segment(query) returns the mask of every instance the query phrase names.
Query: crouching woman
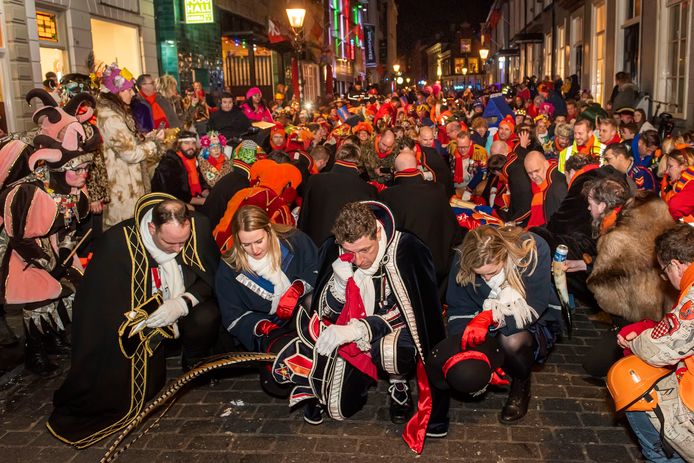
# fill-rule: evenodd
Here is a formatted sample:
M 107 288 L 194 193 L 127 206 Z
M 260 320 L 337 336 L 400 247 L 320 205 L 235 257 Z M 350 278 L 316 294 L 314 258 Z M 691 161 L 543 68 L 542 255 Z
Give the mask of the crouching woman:
M 495 228 L 490 226 L 482 226 L 469 232 L 458 251 L 450 273 L 447 295 L 448 338 L 440 343 L 434 350 L 431 363 L 434 368 L 440 367 L 440 379 L 450 388 L 460 393 L 477 395 L 484 392 L 488 384 L 508 384 L 505 374 L 511 378 L 510 394 L 499 416 L 499 421 L 504 425 L 524 418 L 527 412 L 530 396 L 530 377 L 533 364 L 544 361 L 561 327 L 561 316 L 557 297 L 551 281 L 551 254 L 547 243 L 538 236 L 516 227 Z
M 224 327 L 247 351 L 264 352 L 269 350 L 269 335 L 279 328 L 291 326 L 289 322 L 302 298 L 311 292 L 315 284 L 317 269 L 317 248 L 306 234 L 290 226 L 272 223 L 266 211 L 256 206 L 247 205 L 240 207 L 232 219 L 233 247 L 220 263 L 215 286 Z

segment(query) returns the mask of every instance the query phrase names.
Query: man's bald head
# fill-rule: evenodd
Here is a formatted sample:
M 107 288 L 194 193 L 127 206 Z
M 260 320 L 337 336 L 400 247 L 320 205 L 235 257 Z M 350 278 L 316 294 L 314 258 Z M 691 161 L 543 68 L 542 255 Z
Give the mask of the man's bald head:
M 434 134 L 433 130 L 429 127 L 424 126 L 420 128 L 418 140 L 421 146 L 426 147 L 433 147 L 435 142 L 434 138 Z
M 509 152 L 509 145 L 505 142 L 500 140 L 496 140 L 491 144 L 490 149 L 490 155 L 495 155 L 495 154 L 499 155 L 508 156 Z
M 526 156 L 524 162 L 524 166 L 530 180 L 534 183 L 540 185 L 545 181 L 547 172 L 549 168 L 550 164 L 549 162 L 541 152 L 537 151 L 531 151 Z
M 397 173 L 409 169 L 414 169 L 417 167 L 417 163 L 416 156 L 411 152 L 402 152 L 398 154 L 394 161 L 394 167 Z
M 379 139 L 379 147 L 378 147 L 380 151 L 385 152 L 390 151 L 394 147 L 395 143 L 395 133 L 389 129 L 382 133 Z

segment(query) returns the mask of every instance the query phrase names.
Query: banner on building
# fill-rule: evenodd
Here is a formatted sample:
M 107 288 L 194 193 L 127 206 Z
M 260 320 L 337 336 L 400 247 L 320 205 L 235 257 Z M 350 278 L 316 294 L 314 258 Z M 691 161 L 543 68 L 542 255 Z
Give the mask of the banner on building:
M 213 7 L 213 0 L 184 0 L 185 18 L 185 22 L 188 24 L 199 24 L 212 23 L 214 22 Z
M 363 24 L 363 35 L 365 54 L 365 66 L 368 68 L 375 67 L 377 64 L 376 39 L 376 35 L 375 26 L 370 24 Z
M 271 44 L 282 42 L 288 40 L 287 36 L 283 35 L 280 30 L 277 24 L 272 19 L 268 19 L 268 38 Z

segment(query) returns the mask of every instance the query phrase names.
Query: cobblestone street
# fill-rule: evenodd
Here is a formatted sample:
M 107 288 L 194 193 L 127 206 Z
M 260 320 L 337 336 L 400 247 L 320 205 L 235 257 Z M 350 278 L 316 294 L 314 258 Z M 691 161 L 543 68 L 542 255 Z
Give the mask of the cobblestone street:
M 191 389 L 182 395 L 157 426 L 121 455 L 120 462 L 262 462 L 281 463 L 403 461 L 559 461 L 563 462 L 584 461 L 639 461 L 640 454 L 624 426 L 614 421 L 611 405 L 606 389 L 585 379 L 579 358 L 604 325 L 596 325 L 579 313 L 575 323 L 573 340 L 564 339 L 554 350 L 547 364 L 533 375 L 533 397 L 528 415 L 514 427 L 497 424 L 497 415 L 505 399 L 504 391 L 489 393 L 480 401 L 453 400 L 450 411 L 451 425 L 448 437 L 444 439 L 428 439 L 423 454 L 415 457 L 400 438 L 401 427 L 389 422 L 385 382 L 381 382 L 377 391 L 372 391 L 367 406 L 348 422 L 325 421 L 321 426 L 310 426 L 303 421 L 301 409 L 290 413 L 285 401 L 271 398 L 259 389 L 257 375 L 248 370 L 232 374 L 213 387 L 206 385 Z M 0 417 L 0 459 L 3 463 L 48 461 L 53 462 L 94 462 L 100 459 L 112 438 L 86 450 L 77 451 L 60 443 L 46 431 L 45 420 L 51 409 L 52 394 L 63 377 L 44 382 L 22 374 L 3 386 L 5 400 Z M 175 358 L 170 358 L 170 377 L 179 371 Z

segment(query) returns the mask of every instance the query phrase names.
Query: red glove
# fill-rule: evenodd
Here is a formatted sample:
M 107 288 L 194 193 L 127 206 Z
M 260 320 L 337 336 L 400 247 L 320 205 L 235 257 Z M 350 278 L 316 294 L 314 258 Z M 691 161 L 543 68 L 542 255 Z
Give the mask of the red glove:
M 506 374 L 501 368 L 497 368 L 496 370 L 492 372 L 489 384 L 496 386 L 505 386 L 510 384 L 510 380 L 508 378 Z
M 299 280 L 295 280 L 280 299 L 277 308 L 276 314 L 280 319 L 285 320 L 290 319 L 297 305 L 299 300 L 304 295 L 304 283 Z
M 255 336 L 266 336 L 279 327 L 280 326 L 268 320 L 262 320 L 256 324 L 255 329 Z
M 654 321 L 649 319 L 644 319 L 644 320 L 627 325 L 620 330 L 618 334 L 625 338 L 629 334 L 633 332 L 638 336 L 644 331 L 654 327 L 658 324 Z
M 493 318 L 493 314 L 489 309 L 481 312 L 471 320 L 465 329 L 461 341 L 461 348 L 463 351 L 476 346 L 484 342 L 489 330 L 489 327 L 494 323 Z
M 618 334 L 626 339 L 627 335 L 631 333 L 635 333 L 638 337 L 643 331 L 654 327 L 658 324 L 654 321 L 649 319 L 644 319 L 644 320 L 627 325 L 620 330 Z M 623 352 L 625 356 L 633 354 L 629 348 L 624 348 Z

